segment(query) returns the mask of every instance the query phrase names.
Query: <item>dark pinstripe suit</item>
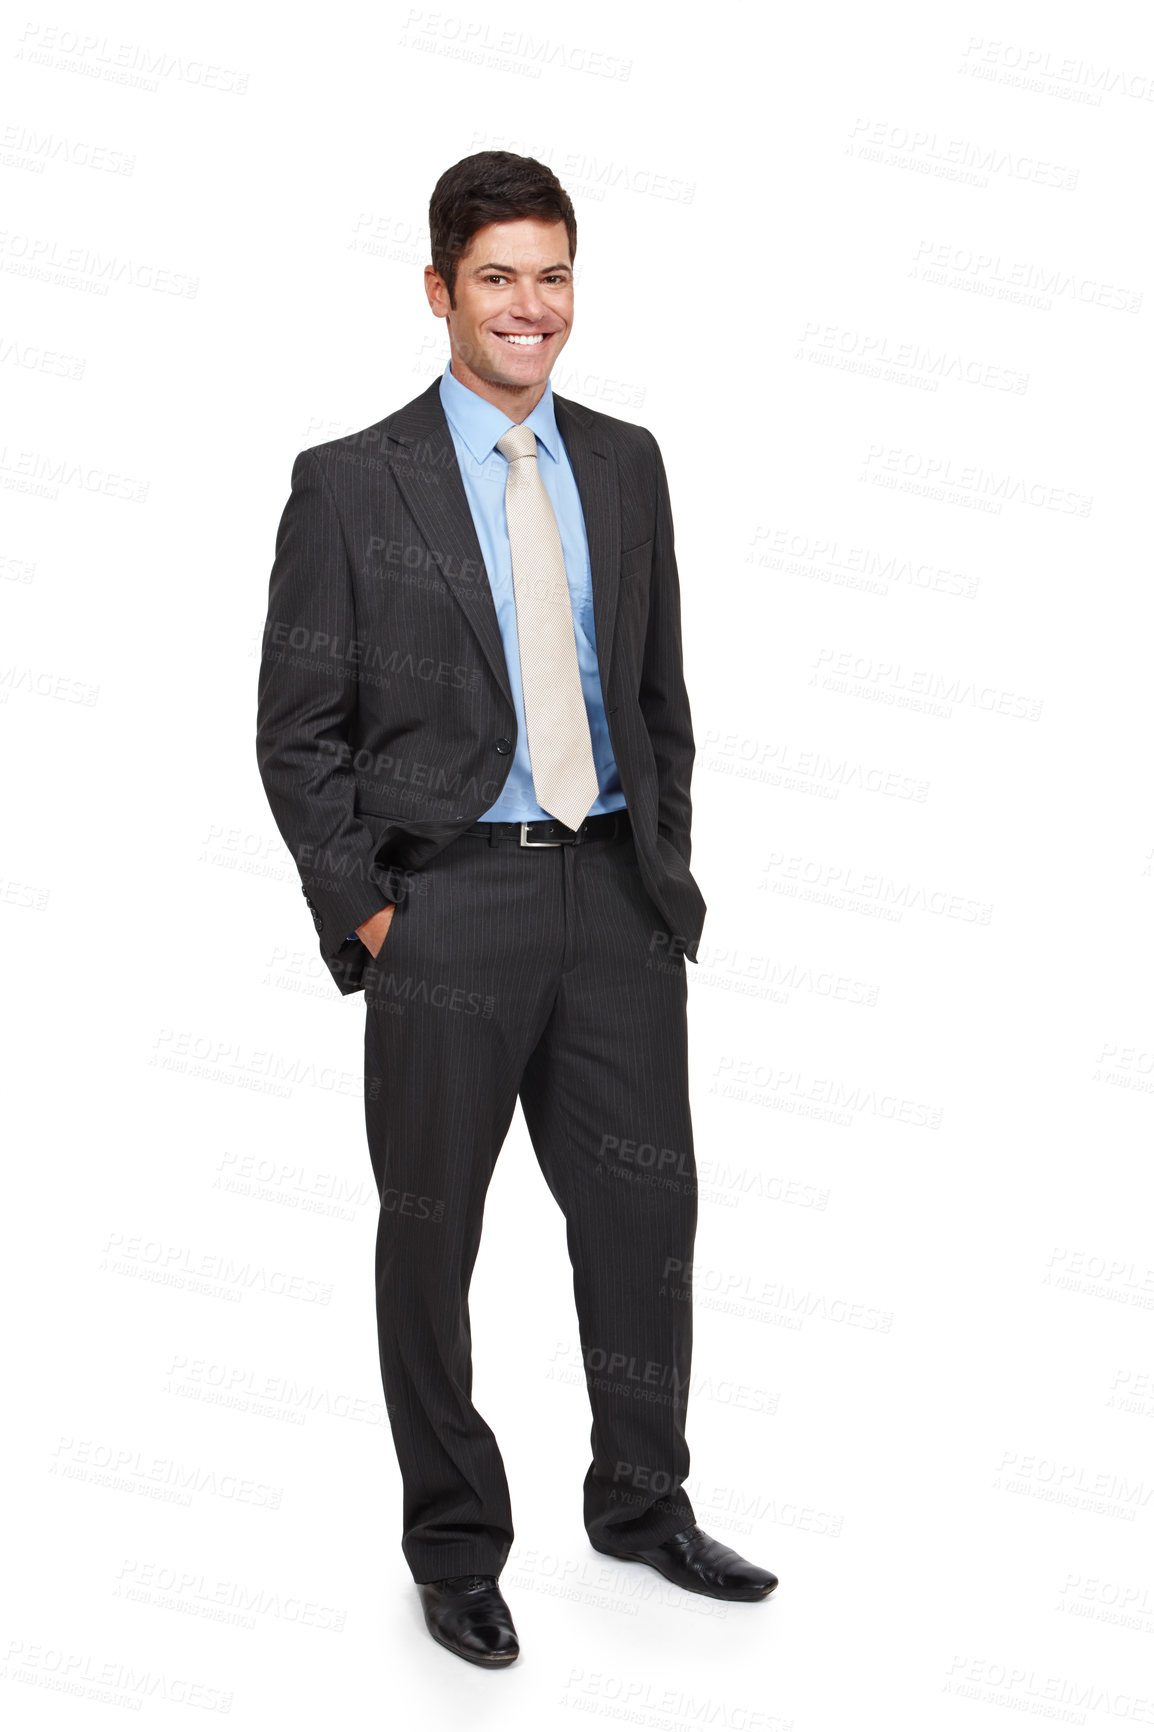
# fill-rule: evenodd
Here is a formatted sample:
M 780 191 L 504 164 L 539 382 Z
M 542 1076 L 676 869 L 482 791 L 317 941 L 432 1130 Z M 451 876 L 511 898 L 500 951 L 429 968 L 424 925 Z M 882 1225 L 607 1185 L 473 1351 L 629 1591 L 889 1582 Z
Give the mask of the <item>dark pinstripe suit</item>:
M 325 959 L 342 993 L 366 989 L 366 1110 L 371 1158 L 381 1198 L 376 1275 L 382 1374 L 404 1485 L 404 1552 L 417 1581 L 502 1568 L 512 1537 L 508 1490 L 496 1441 L 472 1404 L 467 1296 L 489 1178 L 519 1095 L 539 1161 L 565 1216 L 594 1424 L 584 1521 L 598 1543 L 623 1552 L 655 1543 L 690 1524 L 684 1418 L 692 1330 L 686 1284 L 697 1212 L 687 1081 L 684 959 L 695 955 L 706 906 L 689 868 L 693 734 L 682 669 L 678 582 L 668 491 L 659 449 L 648 431 L 554 396 L 556 418 L 577 481 L 588 538 L 600 683 L 629 819 L 618 836 L 554 848 L 526 848 L 468 833 L 495 800 L 511 764 L 516 723 L 494 604 L 437 384 L 376 426 L 300 453 L 277 538 L 259 687 L 257 759 L 276 822 L 297 863 Z M 398 906 L 377 961 L 349 934 L 388 901 Z

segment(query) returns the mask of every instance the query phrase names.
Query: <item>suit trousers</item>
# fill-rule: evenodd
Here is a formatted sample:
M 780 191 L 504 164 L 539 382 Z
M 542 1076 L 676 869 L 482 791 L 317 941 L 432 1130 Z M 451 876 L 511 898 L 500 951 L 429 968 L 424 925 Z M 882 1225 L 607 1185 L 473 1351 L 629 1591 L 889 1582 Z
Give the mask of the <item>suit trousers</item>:
M 621 1554 L 658 1543 L 696 1520 L 683 1486 L 690 1465 L 685 1426 L 693 1328 L 689 1285 L 698 1202 L 687 1075 L 686 963 L 669 950 L 665 928 L 643 885 L 625 812 L 612 835 L 542 848 L 464 831 L 417 873 L 366 976 L 365 1092 L 369 1151 L 380 1200 L 375 1273 L 381 1374 L 403 1486 L 403 1553 L 418 1583 L 471 1572 L 499 1575 L 513 1540 L 509 1488 L 496 1437 L 473 1403 L 469 1287 L 479 1247 L 486 1191 L 519 1096 L 538 1164 L 564 1215 L 592 1427 L 592 1458 L 583 1487 L 583 1519 L 591 1540 Z

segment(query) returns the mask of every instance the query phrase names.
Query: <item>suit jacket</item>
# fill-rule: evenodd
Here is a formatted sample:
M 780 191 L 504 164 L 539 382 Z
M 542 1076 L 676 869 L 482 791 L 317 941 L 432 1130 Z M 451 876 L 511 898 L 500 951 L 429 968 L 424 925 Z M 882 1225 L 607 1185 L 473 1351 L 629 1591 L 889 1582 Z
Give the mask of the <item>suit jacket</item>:
M 343 994 L 360 989 L 369 952 L 350 932 L 388 902 L 404 902 L 425 863 L 494 804 L 512 765 L 516 719 L 494 604 L 437 381 L 405 406 L 367 429 L 299 452 L 277 536 L 259 678 L 257 761 L 276 824 L 298 867 L 325 961 Z M 650 431 L 554 395 L 556 418 L 578 485 L 588 539 L 600 684 L 643 882 L 654 905 L 654 953 L 694 959 L 707 905 L 690 870 L 692 725 L 683 675 L 679 589 L 667 479 L 659 449 Z

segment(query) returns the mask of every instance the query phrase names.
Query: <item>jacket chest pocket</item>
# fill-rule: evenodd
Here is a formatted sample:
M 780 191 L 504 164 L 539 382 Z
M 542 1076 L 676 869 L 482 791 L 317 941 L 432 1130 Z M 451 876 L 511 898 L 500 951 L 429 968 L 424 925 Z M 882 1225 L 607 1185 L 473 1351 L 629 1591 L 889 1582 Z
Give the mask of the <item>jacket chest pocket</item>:
M 620 557 L 619 571 L 622 581 L 633 581 L 646 578 L 651 570 L 653 551 L 653 539 L 652 537 L 623 551 Z

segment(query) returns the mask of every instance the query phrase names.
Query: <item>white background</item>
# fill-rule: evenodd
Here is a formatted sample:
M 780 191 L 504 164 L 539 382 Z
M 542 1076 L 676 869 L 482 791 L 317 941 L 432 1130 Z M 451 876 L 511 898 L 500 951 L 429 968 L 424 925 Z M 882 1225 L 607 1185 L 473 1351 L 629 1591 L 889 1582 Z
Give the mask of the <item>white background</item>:
M 935 1728 L 1154 1724 L 1154 1282 L 1149 1165 L 1154 1059 L 1150 993 L 1149 220 L 1154 44 L 1135 6 L 799 7 L 472 7 L 215 5 L 18 10 L 3 33 L 1 708 L 6 737 L 0 926 L 7 951 L 7 1528 L 1 1655 L 15 1727 L 158 1725 L 518 1727 Z M 523 1644 L 518 1666 L 489 1677 L 430 1643 L 400 1545 L 400 1487 L 379 1391 L 372 1295 L 373 1193 L 359 1101 L 363 1000 L 336 994 L 258 780 L 253 745 L 257 656 L 276 526 L 299 449 L 373 422 L 419 393 L 446 359 L 422 290 L 428 194 L 445 166 L 484 147 L 538 154 L 562 177 L 579 213 L 577 321 L 554 388 L 655 431 L 672 484 L 696 737 L 694 868 L 710 907 L 691 992 L 692 1080 L 701 1179 L 690 1485 L 702 1525 L 782 1577 L 768 1605 L 718 1606 L 591 1552 L 580 1519 L 589 1430 L 562 1225 L 518 1118 L 494 1178 L 473 1299 L 477 1402 L 502 1441 L 518 1536 L 503 1579 Z

